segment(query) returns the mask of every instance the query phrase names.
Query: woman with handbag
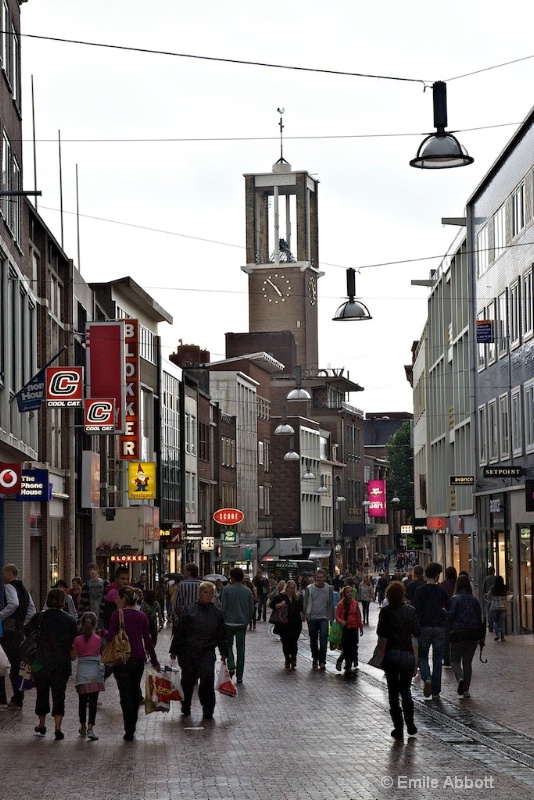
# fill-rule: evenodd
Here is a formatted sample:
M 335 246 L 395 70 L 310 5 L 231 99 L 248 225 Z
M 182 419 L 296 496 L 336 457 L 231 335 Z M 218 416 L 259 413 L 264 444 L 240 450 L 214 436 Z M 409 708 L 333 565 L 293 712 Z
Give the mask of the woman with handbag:
M 35 712 L 39 719 L 35 732 L 42 736 L 46 734 L 46 717 L 50 710 L 50 692 L 52 696 L 52 713 L 55 723 L 55 740 L 65 739 L 61 727 L 65 709 L 65 694 L 68 680 L 71 673 L 71 661 L 70 650 L 77 633 L 77 625 L 73 618 L 63 610 L 67 596 L 62 588 L 54 588 L 47 593 L 46 610 L 33 616 L 24 629 L 26 637 L 37 631 L 37 647 L 32 662 L 32 675 L 37 691 Z
M 490 609 L 493 616 L 493 627 L 495 635 L 494 640 L 506 641 L 504 636 L 506 625 L 508 588 L 504 583 L 503 576 L 499 575 L 495 579 L 495 583 L 488 593 L 488 598 L 490 605 Z
M 353 587 L 348 584 L 341 589 L 340 600 L 336 608 L 335 620 L 342 626 L 341 649 L 341 653 L 336 662 L 336 670 L 341 671 L 344 660 L 345 662 L 345 676 L 351 675 L 352 667 L 357 668 L 358 660 L 358 644 L 359 636 L 363 634 L 363 625 L 360 613 L 358 601 L 353 597 Z
M 470 581 L 468 575 L 460 574 L 457 579 L 455 593 L 451 600 L 450 608 L 446 611 L 450 628 L 449 636 L 452 670 L 458 682 L 457 693 L 465 698 L 470 698 L 470 687 L 472 672 L 472 662 L 483 631 L 482 624 L 482 614 L 479 601 L 473 595 Z
M 141 692 L 141 684 L 147 652 L 154 668 L 159 672 L 160 666 L 154 648 L 149 629 L 149 622 L 147 616 L 136 608 L 137 600 L 137 590 L 129 586 L 123 586 L 118 591 L 116 601 L 117 609 L 112 613 L 108 630 L 101 633 L 110 643 L 118 633 L 121 626 L 120 616 L 122 616 L 124 628 L 130 644 L 131 651 L 130 656 L 125 663 L 113 666 L 113 673 L 118 686 L 123 717 L 125 733 L 123 737 L 125 741 L 133 741 L 137 723 Z
M 385 649 L 383 665 L 387 681 L 390 711 L 394 726 L 390 736 L 398 740 L 403 740 L 403 714 L 408 735 L 414 735 L 418 732 L 414 722 L 414 704 L 411 693 L 411 683 L 415 668 L 415 658 L 411 637 L 417 638 L 420 633 L 419 621 L 414 607 L 404 602 L 405 590 L 404 585 L 398 581 L 391 581 L 386 590 L 387 605 L 380 610 L 376 635 L 385 639 Z
M 284 621 L 274 622 L 274 632 L 280 636 L 285 662 L 285 669 L 296 669 L 298 646 L 298 640 L 302 631 L 303 611 L 303 602 L 294 580 L 289 580 L 285 586 L 284 591 L 280 592 L 270 600 L 270 606 L 273 610 L 273 614 L 278 614 Z

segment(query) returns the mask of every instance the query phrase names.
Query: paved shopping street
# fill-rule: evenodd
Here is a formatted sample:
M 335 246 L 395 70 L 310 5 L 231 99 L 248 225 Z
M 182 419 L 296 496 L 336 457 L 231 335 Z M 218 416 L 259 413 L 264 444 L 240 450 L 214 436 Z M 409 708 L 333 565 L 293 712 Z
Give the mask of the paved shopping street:
M 219 696 L 213 722 L 203 722 L 196 694 L 191 718 L 181 719 L 179 703 L 167 714 L 141 715 L 135 743 L 124 743 L 121 713 L 114 679 L 109 679 L 97 717 L 98 742 L 78 738 L 77 695 L 70 681 L 64 723 L 65 741 L 56 742 L 52 732 L 41 738 L 33 734 L 35 691 L 28 693 L 23 711 L 1 711 L 2 800 L 35 800 L 41 793 L 47 797 L 80 797 L 86 800 L 233 800 L 308 798 L 319 800 L 360 800 L 426 797 L 496 798 L 504 800 L 531 793 L 534 782 L 534 694 L 530 687 L 534 636 L 509 637 L 505 643 L 495 642 L 490 634 L 484 651 L 489 663 L 483 664 L 475 657 L 471 699 L 459 699 L 451 669 L 444 669 L 442 700 L 424 702 L 419 678 L 413 679 L 418 735 L 401 743 L 393 742 L 383 674 L 366 664 L 374 646 L 377 606 L 361 641 L 359 675 L 348 680 L 335 670 L 335 654 L 329 652 L 326 672 L 312 670 L 307 638 L 302 636 L 297 671 L 285 672 L 280 643 L 270 635 L 268 623 L 258 623 L 257 630 L 247 634 L 245 676 L 237 699 Z M 159 636 L 158 649 L 162 663 L 169 644 L 169 627 Z

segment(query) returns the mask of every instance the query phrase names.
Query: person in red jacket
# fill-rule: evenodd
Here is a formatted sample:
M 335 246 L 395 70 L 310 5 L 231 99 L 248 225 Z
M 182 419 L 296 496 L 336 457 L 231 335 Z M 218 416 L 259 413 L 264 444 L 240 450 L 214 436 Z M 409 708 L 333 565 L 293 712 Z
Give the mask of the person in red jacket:
M 335 618 L 337 622 L 341 624 L 343 628 L 341 644 L 342 651 L 336 662 L 336 669 L 341 672 L 343 661 L 345 662 L 345 675 L 350 675 L 353 670 L 357 669 L 358 659 L 358 646 L 359 636 L 363 634 L 363 625 L 358 601 L 354 599 L 352 586 L 345 586 L 342 590 L 340 596 L 340 600 L 337 606 Z

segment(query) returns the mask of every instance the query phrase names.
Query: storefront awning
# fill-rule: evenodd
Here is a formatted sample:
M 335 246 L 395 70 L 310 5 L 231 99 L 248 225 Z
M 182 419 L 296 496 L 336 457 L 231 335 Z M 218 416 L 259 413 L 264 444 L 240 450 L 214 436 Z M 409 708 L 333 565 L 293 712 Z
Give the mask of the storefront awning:
M 323 548 L 319 549 L 311 550 L 310 551 L 308 558 L 312 560 L 317 559 L 329 558 L 332 552 L 331 548 Z

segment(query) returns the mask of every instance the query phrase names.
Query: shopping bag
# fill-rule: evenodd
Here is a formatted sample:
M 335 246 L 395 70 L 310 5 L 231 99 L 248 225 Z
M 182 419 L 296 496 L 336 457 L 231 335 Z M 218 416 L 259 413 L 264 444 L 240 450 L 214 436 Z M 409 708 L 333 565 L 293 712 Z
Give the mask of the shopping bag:
M 10 670 L 10 663 L 8 658 L 4 650 L 0 644 L 0 677 L 4 677 L 8 675 Z
M 19 671 L 16 684 L 19 691 L 27 691 L 35 686 L 32 675 L 32 670 L 30 662 L 21 661 L 20 664 Z
M 153 667 L 148 667 L 146 671 L 145 692 L 145 713 L 148 714 L 155 711 L 168 712 L 170 709 L 170 696 L 173 689 L 172 684 L 169 678 L 158 672 Z
M 383 669 L 383 663 L 385 651 L 386 646 L 387 642 L 386 638 L 379 637 L 373 653 L 371 657 L 368 662 L 368 664 L 375 667 L 379 669 Z
M 330 650 L 341 649 L 341 641 L 342 637 L 343 627 L 340 623 L 335 620 L 331 624 L 328 638 Z
M 165 665 L 164 670 L 165 676 L 169 679 L 172 685 L 171 693 L 168 698 L 172 701 L 176 701 L 180 702 L 184 699 L 180 676 L 181 670 L 177 667 Z
M 237 696 L 237 688 L 233 682 L 226 663 L 221 663 L 215 686 L 216 690 L 222 694 L 233 697 Z

